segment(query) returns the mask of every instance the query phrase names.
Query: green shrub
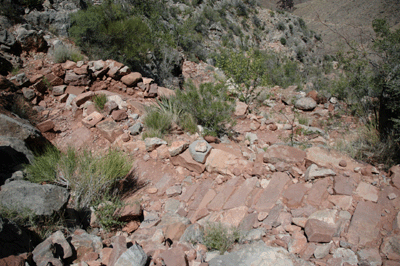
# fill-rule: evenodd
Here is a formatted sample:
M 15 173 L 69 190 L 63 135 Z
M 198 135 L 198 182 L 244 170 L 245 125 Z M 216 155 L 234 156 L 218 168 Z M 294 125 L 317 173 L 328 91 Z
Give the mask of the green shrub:
M 280 31 L 285 31 L 286 29 L 285 23 L 281 21 L 282 22 L 279 22 L 276 26 L 276 28 Z
M 144 139 L 148 137 L 157 137 L 162 138 L 163 135 L 169 132 L 170 127 L 171 129 L 172 121 L 172 116 L 170 113 L 162 111 L 155 107 L 153 107 L 148 110 L 146 115 L 144 119 L 144 123 L 147 129 L 145 133 L 143 136 Z
M 216 250 L 220 251 L 220 254 L 223 254 L 231 248 L 234 243 L 240 241 L 241 235 L 240 231 L 238 229 L 233 227 L 229 228 L 220 223 L 211 223 L 206 225 L 204 229 L 204 245 L 210 250 Z
M 61 156 L 60 152 L 53 146 L 48 146 L 42 155 L 35 156 L 34 162 L 32 164 L 28 165 L 26 169 L 28 174 L 29 180 L 36 183 L 49 182 L 54 182 L 56 179 L 58 174 L 57 171 L 57 165 L 60 160 Z
M 285 38 L 283 36 L 280 40 L 280 42 L 282 45 L 286 45 L 286 41 L 287 42 Z
M 59 45 L 54 51 L 54 61 L 57 63 L 63 63 L 69 60 L 76 62 L 83 60 L 84 57 L 83 56 L 80 51 L 76 48 L 68 45 Z
M 70 35 L 83 50 L 87 54 L 94 58 L 112 58 L 118 61 L 124 62 L 131 61 L 145 61 L 147 52 L 154 50 L 153 35 L 147 24 L 140 17 L 130 16 L 128 7 L 124 9 L 121 5 L 112 3 L 112 1 L 106 1 L 101 5 L 91 6 L 85 10 L 81 10 L 71 15 L 71 27 L 69 30 Z M 134 10 L 136 12 L 144 12 L 150 1 L 143 1 L 147 3 L 138 3 Z
M 97 219 L 98 224 L 107 232 L 113 229 L 121 227 L 127 223 L 119 220 L 121 214 L 116 211 L 123 208 L 124 204 L 118 196 L 111 196 L 110 194 L 106 194 L 102 199 L 94 203 L 95 214 Z
M 183 113 L 180 118 L 179 121 L 179 126 L 186 131 L 193 134 L 194 133 L 197 131 L 197 125 L 196 120 L 191 113 Z
M 205 130 L 205 134 L 207 134 L 216 136 L 226 131 L 226 125 L 232 122 L 231 116 L 234 110 L 233 100 L 228 97 L 228 92 L 225 84 L 219 83 L 215 84 L 209 83 L 203 83 L 198 88 L 190 81 L 184 85 L 185 89 L 182 91 L 178 90 L 176 94 L 176 101 L 180 108 L 185 112 L 191 114 L 198 124 L 202 125 Z
M 129 160 L 123 153 L 116 150 L 109 150 L 104 156 L 95 156 L 89 151 L 85 150 L 79 153 L 73 149 L 69 149 L 66 154 L 60 153 L 55 147 L 48 147 L 42 155 L 36 156 L 33 164 L 27 166 L 27 178 L 32 182 L 54 182 L 66 186 L 71 189 L 72 193 L 74 207 L 79 208 L 84 208 L 88 207 L 96 201 L 103 197 L 105 193 L 109 193 L 117 181 L 126 176 L 131 167 Z
M 103 110 L 105 105 L 107 101 L 107 96 L 104 94 L 100 94 L 98 95 L 97 95 L 92 98 L 95 105 L 96 109 L 100 111 Z

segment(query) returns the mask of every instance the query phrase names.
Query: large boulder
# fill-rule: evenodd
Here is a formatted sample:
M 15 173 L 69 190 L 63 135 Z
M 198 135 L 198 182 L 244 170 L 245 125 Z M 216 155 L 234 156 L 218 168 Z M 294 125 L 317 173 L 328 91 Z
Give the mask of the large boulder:
M 69 198 L 69 193 L 67 189 L 59 186 L 47 184 L 45 185 L 41 185 L 25 181 L 13 181 L 6 184 L 1 187 L 0 196 L 0 205 L 8 209 L 19 212 L 24 212 L 26 211 L 31 212 L 36 215 L 44 215 L 48 216 L 63 209 L 67 203 Z
M 50 144 L 48 140 L 43 137 L 38 129 L 33 126 L 27 121 L 23 119 L 15 118 L 7 116 L 3 114 L 0 114 L 0 136 L 7 137 L 16 138 L 24 141 L 28 149 L 33 150 L 38 150 L 46 145 Z
M 60 36 L 68 37 L 68 30 L 70 27 L 70 13 L 76 8 L 70 7 L 71 10 L 61 10 L 57 9 L 57 11 L 53 9 L 49 9 L 45 11 L 40 11 L 34 10 L 25 16 L 26 21 L 40 29 L 48 29 L 51 27 L 52 32 Z M 73 3 L 74 1 L 66 1 L 70 5 L 74 5 Z M 75 1 L 77 2 L 83 2 L 85 1 Z
M 44 33 L 41 31 L 37 31 L 33 29 L 32 28 L 29 24 L 23 24 L 18 27 L 15 31 L 16 38 L 17 40 L 20 44 L 23 51 L 31 52 L 29 51 L 38 52 L 47 52 L 48 48 L 48 44 L 44 38 Z
M 314 110 L 317 105 L 316 101 L 309 97 L 304 97 L 302 98 L 301 98 L 296 101 L 294 106 L 298 109 L 305 111 L 310 111 Z

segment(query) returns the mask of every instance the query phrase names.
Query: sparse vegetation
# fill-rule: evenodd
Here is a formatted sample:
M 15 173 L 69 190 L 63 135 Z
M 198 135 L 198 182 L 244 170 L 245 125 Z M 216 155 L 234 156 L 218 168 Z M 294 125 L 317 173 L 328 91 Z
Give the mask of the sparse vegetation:
M 74 208 L 86 208 L 104 196 L 104 194 L 113 192 L 113 187 L 117 181 L 126 176 L 131 167 L 128 157 L 121 152 L 116 150 L 109 150 L 105 155 L 101 156 L 94 155 L 89 151 L 85 150 L 78 152 L 73 149 L 69 149 L 66 154 L 59 152 L 55 147 L 47 147 L 44 154 L 35 157 L 35 161 L 31 165 L 27 165 L 26 169 L 28 174 L 27 177 L 29 181 L 38 183 L 45 182 L 56 183 L 67 187 L 72 190 Z
M 69 60 L 76 62 L 83 60 L 83 56 L 80 51 L 76 48 L 70 45 L 59 45 L 54 51 L 54 61 L 57 63 L 63 63 Z
M 227 131 L 227 124 L 233 123 L 231 116 L 234 110 L 233 99 L 229 98 L 227 88 L 225 84 L 220 82 L 216 84 L 208 83 L 203 83 L 198 88 L 191 82 L 185 84 L 185 91 L 177 91 L 176 98 L 177 105 L 186 113 L 190 114 L 196 121 L 199 125 L 203 126 L 205 130 L 204 135 L 210 135 L 217 136 Z M 192 127 L 195 125 L 191 123 Z
M 234 243 L 240 241 L 241 235 L 240 231 L 236 228 L 232 227 L 229 228 L 221 223 L 210 223 L 205 226 L 204 231 L 204 244 L 208 249 L 213 250 L 218 250 L 222 255 L 231 248 Z
M 155 137 L 162 138 L 164 134 L 168 133 L 169 129 L 171 128 L 172 120 L 172 114 L 156 107 L 151 107 L 147 112 L 147 113 L 144 119 L 144 124 L 146 125 L 147 129 L 143 136 L 144 139 L 150 137 Z
M 104 94 L 100 94 L 98 95 L 97 95 L 92 98 L 95 105 L 96 109 L 100 111 L 104 110 L 104 107 L 107 101 L 107 96 Z
M 93 204 L 94 206 L 96 218 L 98 223 L 104 230 L 109 231 L 116 228 L 124 226 L 126 223 L 119 220 L 120 215 L 118 212 L 124 205 L 119 196 L 113 196 L 107 193 L 102 199 L 97 202 Z

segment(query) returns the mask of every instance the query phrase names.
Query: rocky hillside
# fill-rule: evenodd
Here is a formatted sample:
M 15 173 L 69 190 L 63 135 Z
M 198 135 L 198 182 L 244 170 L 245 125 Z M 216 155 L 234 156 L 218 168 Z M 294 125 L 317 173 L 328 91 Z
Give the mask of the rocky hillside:
M 35 22 L 21 24 L 2 16 L 1 45 L 0 105 L 0 265 L 111 265 L 195 266 L 240 265 L 400 265 L 400 165 L 390 166 L 359 161 L 340 151 L 355 152 L 357 142 L 351 141 L 365 135 L 365 125 L 352 115 L 347 104 L 330 95 L 311 89 L 319 83 L 286 78 L 291 86 L 254 86 L 258 80 L 253 78 L 248 88 L 255 96 L 248 101 L 236 96 L 245 89 L 246 84 L 237 84 L 213 64 L 214 57 L 199 61 L 189 50 L 173 50 L 180 53 L 178 77 L 158 79 L 147 71 L 138 72 L 126 63 L 107 58 L 92 60 L 80 54 L 72 61 L 55 62 L 56 49 L 69 47 L 69 40 L 55 36 L 46 25 Z M 264 36 L 257 41 L 255 35 L 247 38 L 248 44 L 279 53 L 268 54 L 272 67 L 267 71 L 291 74 L 310 71 L 306 62 L 313 63 L 312 50 L 319 45 L 319 37 L 305 26 L 304 21 L 292 15 L 258 8 L 256 13 L 248 13 L 248 18 L 259 18 Z M 235 34 L 234 26 L 238 26 L 244 35 L 257 29 L 258 21 L 248 28 L 235 20 L 241 7 L 249 8 L 249 1 L 227 3 L 221 0 L 214 10 L 221 10 L 224 3 L 231 7 L 225 15 L 230 23 L 227 27 L 205 15 L 200 26 L 209 27 L 201 49 L 210 54 L 232 32 L 226 45 L 236 44 L 232 51 L 239 51 L 243 38 Z M 84 7 L 85 1 L 46 1 L 40 6 L 25 5 L 18 17 L 26 19 L 30 16 L 44 17 L 49 13 L 75 12 Z M 199 16 L 209 10 L 206 1 L 174 2 L 168 4 L 177 8 L 177 21 Z M 189 112 L 178 103 L 189 91 L 192 83 L 191 97 L 197 99 L 190 108 L 201 113 Z M 224 111 L 230 117 L 218 123 L 223 130 L 216 132 L 202 118 L 219 118 Z M 182 90 L 164 84 L 174 84 L 174 78 L 186 84 Z M 203 109 L 198 107 L 209 94 L 209 88 L 214 93 Z M 374 158 L 367 151 L 362 150 L 364 158 Z M 308 52 L 299 59 L 300 48 Z M 67 19 L 59 25 L 68 25 Z
M 307 95 L 297 92 L 294 86 L 286 89 L 273 87 L 271 97 L 252 114 L 247 111 L 255 107 L 237 101 L 235 113 L 235 137 L 204 138 L 197 134 L 177 134 L 181 129 L 165 138 L 141 138 L 148 129 L 143 126 L 145 107 L 156 97 L 174 95 L 173 91 L 159 86 L 151 80 L 115 61 L 87 61 L 52 64 L 45 59 L 33 60 L 25 57 L 26 66 L 15 79 L 2 77 L 2 96 L 20 94 L 37 113 L 35 127 L 31 126 L 6 110 L 2 115 L 2 157 L 13 159 L 2 168 L 9 173 L 0 192 L 1 205 L 10 209 L 31 209 L 38 215 L 49 215 L 74 205 L 67 189 L 54 184 L 36 184 L 24 181 L 26 173 L 17 165 L 33 160 L 27 144 L 44 136 L 60 149 L 89 147 L 93 151 L 106 150 L 111 147 L 120 148 L 133 159 L 137 184 L 142 184 L 135 193 L 126 194 L 120 218 L 126 225 L 119 230 L 109 233 L 98 226 L 96 212 L 92 213 L 87 231 L 67 226 L 53 234 L 38 246 L 32 247 L 12 221 L 2 218 L 1 244 L 10 248 L 1 251 L 2 263 L 27 263 L 62 265 L 133 265 L 168 265 L 233 265 L 275 265 L 395 265 L 399 261 L 398 232 L 400 190 L 398 165 L 387 172 L 357 161 L 330 148 L 349 129 L 357 127 L 351 116 L 339 115 L 341 103 L 331 97 L 328 102 L 313 92 Z M 214 80 L 214 76 L 207 65 L 186 61 L 183 65 L 183 75 L 198 82 Z M 103 111 L 96 110 L 93 100 L 94 95 L 106 95 L 108 101 Z M 229 245 L 225 248 L 215 243 L 220 236 Z M 237 237 L 232 239 L 227 228 L 237 228 Z M 124 192 L 134 188 L 123 181 Z M 292 103 L 299 111 L 293 114 Z M 331 126 L 340 122 L 342 127 Z

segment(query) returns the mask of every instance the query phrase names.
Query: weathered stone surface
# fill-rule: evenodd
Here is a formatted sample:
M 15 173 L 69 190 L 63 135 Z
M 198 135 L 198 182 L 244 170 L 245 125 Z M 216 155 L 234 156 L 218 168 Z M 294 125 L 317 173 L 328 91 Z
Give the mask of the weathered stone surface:
M 140 134 L 141 130 L 142 132 L 143 125 L 142 123 L 138 122 L 136 123 L 132 126 L 127 129 L 129 130 L 131 135 L 136 135 Z
M 387 237 L 383 240 L 383 242 L 380 248 L 381 251 L 388 259 L 393 260 L 399 261 L 400 259 L 400 236 L 398 235 L 395 235 Z
M 124 84 L 128 86 L 133 87 L 142 79 L 142 75 L 141 74 L 137 72 L 134 72 L 127 75 L 124 75 L 121 79 L 121 80 Z
M 180 239 L 179 242 L 198 243 L 202 243 L 203 241 L 204 229 L 200 224 L 196 223 L 188 226 L 183 234 Z
M 55 212 L 60 211 L 66 204 L 69 198 L 69 194 L 67 189 L 57 186 L 48 184 L 42 185 L 31 183 L 27 181 L 14 181 L 1 186 L 0 197 L 0 204 L 5 208 L 19 212 L 23 212 L 27 209 L 31 211 L 36 215 L 51 215 Z
M 74 86 L 87 86 L 89 85 L 91 81 L 87 75 L 78 75 L 74 72 L 71 70 L 67 70 L 64 78 L 64 82 L 69 85 Z
M 112 118 L 116 121 L 118 122 L 124 120 L 128 118 L 128 116 L 125 110 L 115 110 L 113 111 L 112 112 Z
M 104 104 L 104 108 L 103 110 L 106 114 L 110 115 L 114 110 L 118 110 L 118 105 L 115 101 L 109 100 Z
M 310 111 L 314 110 L 317 105 L 317 103 L 312 98 L 308 97 L 304 97 L 299 99 L 295 102 L 294 106 L 299 109 L 305 111 Z
M 166 195 L 169 197 L 174 197 L 180 195 L 182 192 L 182 186 L 178 185 L 174 185 L 176 186 L 169 187 L 166 191 Z
M 331 245 L 329 242 L 328 244 L 318 245 L 315 250 L 314 253 L 314 257 L 317 259 L 322 259 L 326 257 L 329 253 L 330 251 Z
M 372 185 L 365 182 L 360 182 L 357 188 L 356 193 L 361 197 L 366 200 L 368 200 L 373 202 L 377 202 L 378 200 L 379 193 L 379 189 L 376 187 Z
M 242 184 L 230 197 L 226 202 L 224 205 L 223 209 L 226 210 L 237 207 L 244 206 L 246 205 L 246 200 L 249 195 L 253 190 L 258 180 L 257 177 L 253 177 L 249 179 L 248 179 L 244 182 Z
M 337 248 L 333 253 L 333 258 L 341 258 L 343 264 L 347 263 L 349 265 L 358 265 L 358 259 L 356 255 L 352 250 L 343 248 Z
M 147 261 L 147 255 L 139 244 L 135 243 L 119 257 L 115 264 L 115 265 L 122 266 L 133 266 L 131 265 L 140 266 L 145 266 Z
M 293 254 L 299 254 L 306 248 L 307 244 L 307 239 L 302 232 L 303 231 L 297 231 L 292 234 L 292 237 L 288 245 L 288 251 Z
M 167 145 L 167 142 L 159 138 L 153 137 L 155 138 L 146 138 L 145 141 L 146 150 L 149 152 L 152 151 L 158 147 L 162 145 Z
M 330 195 L 328 198 L 328 200 L 340 209 L 345 210 L 347 210 L 351 208 L 353 199 L 352 196 L 340 195 Z
M 313 163 L 321 167 L 330 169 L 334 169 L 338 165 L 341 160 L 346 160 L 348 166 L 341 168 L 353 171 L 354 168 L 359 167 L 363 167 L 363 164 L 358 163 L 348 156 L 340 153 L 337 151 L 332 149 L 330 150 L 317 146 L 315 146 L 310 148 L 306 149 L 306 162 L 308 162 L 307 166 L 313 164 Z
M 332 239 L 333 236 L 336 231 L 335 227 L 325 222 L 315 219 L 308 219 L 304 230 L 307 236 L 309 242 L 329 243 Z
M 261 266 L 284 266 L 303 265 L 305 266 L 312 265 L 300 259 L 298 259 L 293 255 L 288 252 L 284 249 L 280 247 L 271 247 L 267 246 L 263 241 L 259 241 L 251 244 L 243 245 L 239 250 L 231 252 L 225 255 L 221 255 L 217 256 L 209 261 L 209 266 L 222 266 L 233 265 L 250 266 L 254 265 Z
M 187 149 L 189 145 L 189 143 L 185 141 L 174 141 L 168 149 L 169 152 L 171 157 L 179 155 L 181 153 Z
M 67 87 L 66 85 L 60 85 L 58 86 L 54 86 L 52 89 L 52 94 L 55 96 L 59 96 L 63 94 L 64 94 L 65 91 Z
M 280 162 L 284 162 L 290 164 L 302 164 L 306 155 L 307 154 L 303 151 L 297 148 L 289 146 L 283 145 L 274 145 L 270 147 L 269 147 L 265 153 L 264 156 L 263 161 L 266 163 L 270 163 L 274 164 Z
M 313 180 L 317 178 L 321 178 L 329 176 L 335 176 L 336 174 L 335 172 L 330 169 L 317 168 L 319 167 L 315 164 L 312 164 L 312 165 L 308 167 L 304 175 L 304 177 L 306 181 Z
M 319 208 L 324 201 L 328 196 L 329 194 L 327 190 L 329 185 L 329 178 L 318 179 L 312 186 L 308 193 L 307 197 L 306 202 L 315 207 Z
M 82 119 L 82 124 L 89 128 L 96 126 L 100 121 L 104 119 L 104 116 L 98 112 L 94 111 L 96 112 L 93 112 L 89 115 Z
M 28 101 L 29 101 L 33 100 L 36 96 L 36 94 L 34 90 L 29 88 L 23 88 L 22 91 L 24 98 Z
M 343 195 L 353 196 L 353 191 L 355 187 L 356 184 L 353 178 L 351 177 L 347 177 L 340 175 L 334 177 L 334 187 L 333 187 L 336 194 Z
M 158 224 L 161 220 L 156 212 L 150 212 L 144 211 L 143 214 L 144 214 L 144 218 L 140 226 L 141 229 L 145 229 L 150 228 Z
M 242 178 L 238 177 L 234 177 L 226 182 L 223 186 L 220 191 L 208 205 L 207 208 L 211 211 L 217 211 L 221 210 L 227 200 L 233 192 L 235 188 L 240 182 Z
M 37 246 L 35 248 L 32 253 L 33 255 L 33 259 L 38 266 L 42 265 L 44 266 L 49 264 L 47 263 L 52 263 L 58 265 L 62 265 L 62 262 L 56 258 L 68 259 L 73 256 L 73 251 L 70 245 L 65 238 L 61 231 L 57 231 L 44 241 Z M 54 249 L 55 244 L 58 248 Z
M 285 173 L 279 172 L 277 172 L 272 175 L 272 178 L 266 189 L 264 191 L 260 196 L 257 202 L 254 207 L 260 212 L 264 211 L 268 211 L 272 209 L 276 202 L 279 198 L 285 186 L 290 180 L 289 176 Z
M 118 136 L 124 133 L 123 132 L 123 131 L 116 122 L 110 119 L 107 119 L 103 121 L 98 123 L 96 126 L 96 127 L 104 137 L 112 143 L 113 143 Z
M 238 227 L 242 221 L 248 213 L 248 210 L 249 208 L 245 206 L 241 206 L 233 208 L 232 208 L 228 210 L 223 213 L 223 217 L 221 218 L 221 222 L 229 227 Z
M 49 119 L 49 120 L 44 121 L 37 124 L 36 126 L 43 134 L 43 132 L 47 132 L 53 129 L 55 125 L 53 121 Z
M 246 168 L 248 161 L 240 159 L 233 154 L 219 149 L 212 149 L 208 157 L 207 157 L 205 165 L 208 172 L 212 173 L 216 173 L 225 175 L 229 175 L 234 176 L 233 172 L 234 168 L 241 169 Z
M 378 249 L 374 249 L 372 248 L 370 249 L 363 249 L 358 251 L 357 254 L 359 258 L 359 265 L 378 266 L 382 265 L 382 260 Z
M 204 140 L 196 140 L 189 145 L 189 151 L 191 155 L 194 160 L 200 163 L 204 163 L 212 148 L 213 147 Z
M 396 188 L 400 189 L 400 165 L 398 165 L 391 167 L 389 170 L 391 180 L 393 184 Z
M 85 255 L 86 254 L 92 252 L 100 253 L 103 247 L 102 242 L 100 237 L 90 234 L 81 229 L 77 229 L 74 233 L 70 238 L 70 242 L 74 248 L 76 252 L 76 254 L 75 252 L 76 258 L 75 262 L 79 262 Z M 125 245 L 126 247 L 126 242 Z
M 365 245 L 375 240 L 379 235 L 379 229 L 378 225 L 381 217 L 381 207 L 374 203 L 370 202 L 366 202 L 360 201 L 357 206 L 350 223 L 347 236 L 348 242 L 354 245 L 360 244 L 361 245 Z
M 115 214 L 121 215 L 120 216 L 119 220 L 124 221 L 129 221 L 135 219 L 139 219 L 143 212 L 140 204 L 138 201 L 135 201 L 131 202 L 127 202 L 121 210 L 117 210 Z
M 249 106 L 245 103 L 240 101 L 236 101 L 236 103 L 234 115 L 240 118 L 244 118 L 247 113 L 248 107 Z
M 189 265 L 184 251 L 181 247 L 175 247 L 165 251 L 160 255 L 163 260 L 164 260 L 165 265 L 176 265 L 187 266 Z
M 84 93 L 82 93 L 75 97 L 74 100 L 74 101 L 78 107 L 85 103 L 87 101 L 91 99 L 94 95 L 94 93 L 90 91 Z
M 303 199 L 303 198 L 308 190 L 308 188 L 301 183 L 296 183 L 298 184 L 292 184 L 284 191 L 283 196 L 284 203 L 289 207 L 292 208 L 297 208 L 301 206 Z
M 186 150 L 186 151 L 176 156 L 170 158 L 172 164 L 176 166 L 181 166 L 187 168 L 188 170 L 200 173 L 204 172 L 205 168 L 205 165 L 203 164 L 197 163 L 199 162 L 194 161 L 188 150 Z

